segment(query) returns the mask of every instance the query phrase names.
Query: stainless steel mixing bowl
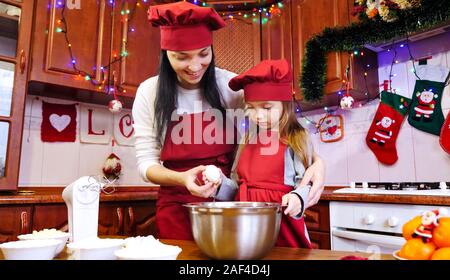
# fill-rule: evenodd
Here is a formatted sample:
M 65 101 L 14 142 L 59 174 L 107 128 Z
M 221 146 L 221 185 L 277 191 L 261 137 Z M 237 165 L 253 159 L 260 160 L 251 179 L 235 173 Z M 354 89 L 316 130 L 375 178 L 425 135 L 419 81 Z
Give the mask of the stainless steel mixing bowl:
M 224 260 L 237 259 L 259 259 L 264 257 L 273 247 L 277 239 L 280 227 L 281 219 L 281 204 L 277 203 L 253 202 L 202 202 L 200 203 L 190 203 L 183 205 L 189 209 L 193 235 L 197 245 L 205 254 L 212 258 Z

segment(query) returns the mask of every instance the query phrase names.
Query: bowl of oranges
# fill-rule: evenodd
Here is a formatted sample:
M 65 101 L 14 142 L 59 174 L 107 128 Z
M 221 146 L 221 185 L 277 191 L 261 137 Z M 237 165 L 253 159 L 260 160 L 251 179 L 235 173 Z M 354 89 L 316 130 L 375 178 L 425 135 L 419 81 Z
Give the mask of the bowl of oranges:
M 393 255 L 397 260 L 450 260 L 450 218 L 447 214 L 446 210 L 442 208 L 437 210 L 423 212 L 423 214 L 415 217 L 403 225 L 402 230 L 402 234 L 406 241 L 400 250 L 394 252 Z

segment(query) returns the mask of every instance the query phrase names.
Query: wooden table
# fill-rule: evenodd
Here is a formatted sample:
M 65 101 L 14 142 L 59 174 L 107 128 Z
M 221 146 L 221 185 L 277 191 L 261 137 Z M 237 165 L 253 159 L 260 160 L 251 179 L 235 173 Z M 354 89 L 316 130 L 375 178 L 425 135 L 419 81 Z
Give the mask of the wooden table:
M 338 260 L 345 256 L 350 256 L 367 257 L 371 259 L 392 260 L 395 258 L 391 255 L 382 254 L 378 256 L 372 256 L 366 253 L 358 253 L 338 251 L 311 249 L 304 249 L 281 247 L 274 247 L 263 260 Z M 208 260 L 210 258 L 203 254 L 194 241 L 178 240 L 171 240 L 161 239 L 160 241 L 165 244 L 175 245 L 181 247 L 182 251 L 177 259 L 180 260 Z M 65 260 L 70 259 L 66 251 L 68 247 L 54 259 Z M 4 259 L 4 258 L 0 250 L 0 260 Z
M 372 258 L 370 254 L 326 250 L 312 249 L 305 249 L 281 247 L 274 247 L 264 259 L 265 260 L 338 260 L 345 256 L 355 256 Z M 209 258 L 204 254 L 203 254 L 194 241 L 178 240 L 169 240 L 161 239 L 160 241 L 166 244 L 176 245 L 183 249 L 178 258 L 178 260 L 208 260 Z M 390 260 L 396 259 L 391 255 L 382 254 L 378 257 L 373 255 L 373 259 Z

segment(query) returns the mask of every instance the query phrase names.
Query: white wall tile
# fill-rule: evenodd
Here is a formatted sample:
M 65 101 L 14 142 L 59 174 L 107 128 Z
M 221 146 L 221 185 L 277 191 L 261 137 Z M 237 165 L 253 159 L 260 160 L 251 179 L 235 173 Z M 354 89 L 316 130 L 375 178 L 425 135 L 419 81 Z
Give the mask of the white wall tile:
M 79 150 L 79 163 L 78 161 L 79 168 L 78 177 L 86 176 L 91 175 L 102 175 L 102 168 L 105 161 L 112 151 L 112 148 L 110 144 L 108 145 L 94 144 L 80 143 Z
M 55 143 L 44 143 L 43 156 L 42 185 L 67 185 L 76 180 L 79 176 L 80 143 L 78 142 L 71 143 L 61 142 Z
M 366 136 L 367 132 L 363 133 L 359 133 L 353 134 L 347 138 L 347 142 L 348 152 L 347 156 L 348 158 L 348 176 L 347 185 L 351 181 L 379 181 L 379 164 L 374 155 L 368 147 L 365 141 Z
M 38 185 L 42 185 L 43 151 L 43 144 L 40 140 L 40 130 L 41 118 L 31 118 L 31 124 L 30 121 L 30 116 L 24 118 L 24 131 L 22 139 L 22 145 L 19 176 L 19 185 L 23 186 Z

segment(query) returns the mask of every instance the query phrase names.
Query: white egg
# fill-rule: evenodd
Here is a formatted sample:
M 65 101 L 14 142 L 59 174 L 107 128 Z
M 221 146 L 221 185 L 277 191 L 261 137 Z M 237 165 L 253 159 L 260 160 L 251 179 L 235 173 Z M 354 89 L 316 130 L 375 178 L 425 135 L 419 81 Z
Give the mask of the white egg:
M 220 169 L 213 165 L 208 165 L 205 170 L 205 175 L 207 180 L 211 182 L 216 183 L 220 180 L 221 172 L 220 174 Z

